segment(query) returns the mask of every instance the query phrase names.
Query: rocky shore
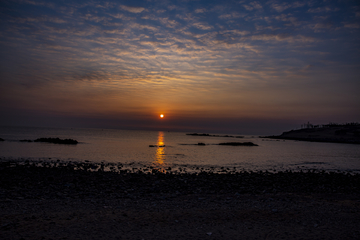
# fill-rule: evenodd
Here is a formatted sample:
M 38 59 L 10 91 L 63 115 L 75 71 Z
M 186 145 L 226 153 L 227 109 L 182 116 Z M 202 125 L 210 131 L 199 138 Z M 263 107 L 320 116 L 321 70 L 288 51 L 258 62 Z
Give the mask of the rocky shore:
M 264 172 L 225 171 L 221 174 L 202 171 L 195 173 L 180 173 L 168 171 L 163 173 L 157 171 L 147 172 L 139 170 L 130 171 L 118 169 L 113 171 L 104 171 L 100 164 L 90 163 L 51 164 L 44 162 L 18 162 L 2 160 L 0 164 L 0 239 L 191 239 L 359 239 L 360 209 L 360 174 L 312 171 L 304 172 L 293 172 L 289 171 L 272 173 Z
M 266 136 L 261 138 L 283 139 L 288 140 L 308 141 L 315 142 L 324 142 L 341 143 L 360 144 L 360 123 L 355 125 L 338 125 L 330 126 L 326 127 L 306 128 L 284 132 L 280 135 L 275 136 Z

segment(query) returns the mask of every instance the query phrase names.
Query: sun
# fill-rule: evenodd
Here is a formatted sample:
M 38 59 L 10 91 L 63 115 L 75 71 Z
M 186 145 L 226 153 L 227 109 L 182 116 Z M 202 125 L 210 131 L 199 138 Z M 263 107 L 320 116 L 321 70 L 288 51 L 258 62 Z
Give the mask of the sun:
M 160 118 L 164 118 L 164 114 L 160 114 Z

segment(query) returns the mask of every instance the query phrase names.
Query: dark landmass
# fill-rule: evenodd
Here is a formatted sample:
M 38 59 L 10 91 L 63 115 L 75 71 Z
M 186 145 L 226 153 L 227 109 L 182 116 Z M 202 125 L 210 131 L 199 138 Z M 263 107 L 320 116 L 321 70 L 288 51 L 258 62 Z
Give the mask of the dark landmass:
M 360 124 L 346 125 L 341 125 L 336 124 L 332 125 L 325 125 L 325 127 L 319 127 L 305 128 L 297 130 L 293 130 L 285 132 L 280 135 L 276 136 L 267 136 L 262 138 L 282 139 L 317 142 L 322 142 L 343 143 L 360 144 Z
M 58 144 L 78 144 L 78 141 L 77 140 L 69 139 L 50 138 L 39 138 L 33 141 L 36 142 L 44 142 Z
M 228 142 L 216 144 L 206 144 L 204 143 L 200 142 L 196 144 L 178 144 L 181 145 L 196 145 L 200 146 L 213 145 L 220 145 L 237 146 L 258 146 L 258 145 L 251 142 Z
M 185 135 L 196 136 L 202 136 L 217 137 L 222 137 L 237 138 L 244 138 L 243 136 L 239 136 L 225 135 L 214 135 L 203 133 L 190 133 Z
M 0 141 L 6 141 L 4 139 L 0 138 Z
M 258 145 L 251 142 L 228 142 L 224 143 L 220 143 L 217 145 L 222 145 L 237 146 L 258 146 Z
M 51 138 L 39 138 L 34 140 L 26 139 L 19 140 L 19 142 L 42 142 L 58 144 L 78 144 L 78 141 L 73 139 L 69 139 Z M 0 141 L 5 141 L 4 139 L 0 138 Z
M 119 169 L 116 173 L 103 171 L 103 164 L 85 163 L 16 162 L 1 160 L 0 167 L 0 239 L 7 239 L 232 239 L 308 239 L 359 239 L 360 207 L 359 201 L 360 193 L 360 174 L 318 171 L 296 172 L 287 171 L 274 173 L 264 172 L 228 171 L 223 174 L 204 172 L 189 174 L 131 171 Z

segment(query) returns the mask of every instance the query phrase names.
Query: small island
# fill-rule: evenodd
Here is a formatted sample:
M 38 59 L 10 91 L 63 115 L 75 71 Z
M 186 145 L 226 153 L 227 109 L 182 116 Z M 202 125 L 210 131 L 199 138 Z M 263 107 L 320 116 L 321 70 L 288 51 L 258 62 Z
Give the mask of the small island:
M 360 123 L 354 123 L 338 124 L 332 123 L 324 125 L 315 125 L 308 123 L 302 125 L 300 129 L 284 132 L 280 135 L 269 136 L 261 137 L 264 138 L 278 139 L 303 141 L 320 142 L 345 143 L 356 144 L 360 144 Z
M 251 142 L 227 142 L 215 144 L 206 144 L 202 142 L 200 142 L 196 144 L 178 144 L 181 145 L 194 145 L 199 146 L 214 145 L 231 146 L 258 146 L 258 145 Z M 152 146 L 151 144 L 150 146 Z
M 222 145 L 233 146 L 258 146 L 258 145 L 251 142 L 227 142 L 223 143 L 219 143 L 218 145 Z
M 185 135 L 194 136 L 201 136 L 216 137 L 222 137 L 237 138 L 244 138 L 243 136 L 239 136 L 227 135 L 218 135 L 203 133 L 189 133 Z
M 78 144 L 78 141 L 77 140 L 69 139 L 52 138 L 51 138 L 39 138 L 33 141 L 36 142 L 44 142 L 58 144 Z
M 34 140 L 28 139 L 22 139 L 17 141 L 22 142 L 29 142 L 27 143 L 36 142 L 43 142 L 47 143 L 62 144 L 66 144 L 75 145 L 79 143 L 77 140 L 71 139 L 61 139 L 57 137 L 58 138 L 38 138 Z M 0 141 L 5 141 L 4 139 L 0 138 Z

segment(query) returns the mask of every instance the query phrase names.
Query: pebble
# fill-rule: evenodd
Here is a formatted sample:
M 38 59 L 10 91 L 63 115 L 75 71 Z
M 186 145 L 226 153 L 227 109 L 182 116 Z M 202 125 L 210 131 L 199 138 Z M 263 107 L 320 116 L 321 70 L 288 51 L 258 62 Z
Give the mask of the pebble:
M 117 172 L 104 171 L 100 172 L 90 171 L 89 165 L 97 168 L 102 164 L 88 163 L 78 163 L 80 170 L 75 170 L 66 166 L 73 166 L 75 162 L 63 163 L 51 167 L 27 163 L 1 161 L 0 166 L 0 188 L 2 183 L 7 183 L 2 187 L 6 190 L 1 194 L 7 197 L 4 201 L 31 199 L 68 199 L 87 198 L 91 197 L 94 201 L 101 198 L 128 198 L 135 199 L 149 197 L 163 200 L 181 195 L 196 194 L 231 194 L 223 198 L 227 201 L 233 201 L 233 196 L 240 197 L 246 193 L 256 194 L 277 192 L 294 193 L 353 193 L 360 192 L 360 188 L 355 187 L 360 185 L 360 174 L 355 173 L 351 174 L 335 172 L 331 173 L 321 172 L 295 172 L 287 171 L 274 173 L 264 172 L 247 172 L 243 170 L 235 173 L 225 173 L 221 174 L 199 170 L 201 172 L 189 173 L 168 172 L 164 173 L 158 171 L 151 173 L 123 171 Z M 198 201 L 206 201 L 206 195 L 199 195 Z M 273 198 L 267 198 L 266 202 L 272 202 Z M 43 180 L 51 177 L 51 182 Z M 273 209 L 274 213 L 278 209 Z M 85 167 L 82 171 L 81 166 Z

